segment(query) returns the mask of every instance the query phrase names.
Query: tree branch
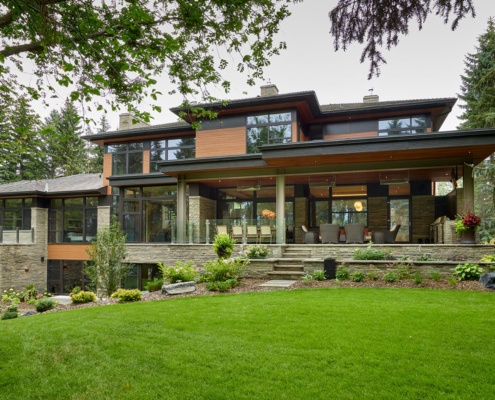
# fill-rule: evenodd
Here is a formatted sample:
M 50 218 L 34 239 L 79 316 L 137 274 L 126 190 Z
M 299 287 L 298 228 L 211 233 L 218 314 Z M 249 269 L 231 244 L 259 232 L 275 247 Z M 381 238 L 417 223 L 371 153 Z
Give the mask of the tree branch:
M 2 15 L 0 15 L 0 29 L 2 29 L 10 25 L 13 21 L 13 14 L 12 10 L 11 10 L 6 13 Z M 66 2 L 68 0 L 38 0 L 40 1 L 36 4 L 40 7 L 44 6 L 49 5 Z M 39 9 L 35 11 L 40 11 L 40 9 Z

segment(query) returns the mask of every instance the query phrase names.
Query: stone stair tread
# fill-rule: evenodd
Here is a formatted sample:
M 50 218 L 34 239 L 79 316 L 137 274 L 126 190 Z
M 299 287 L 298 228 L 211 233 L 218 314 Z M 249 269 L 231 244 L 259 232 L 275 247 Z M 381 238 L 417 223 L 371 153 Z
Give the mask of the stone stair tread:
M 305 273 L 301 271 L 270 271 L 266 273 L 269 275 L 305 275 Z

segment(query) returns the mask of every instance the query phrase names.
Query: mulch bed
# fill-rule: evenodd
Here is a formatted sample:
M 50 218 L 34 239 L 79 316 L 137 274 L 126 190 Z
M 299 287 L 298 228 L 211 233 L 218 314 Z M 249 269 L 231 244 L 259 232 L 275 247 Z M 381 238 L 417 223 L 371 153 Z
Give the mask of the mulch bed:
M 417 288 L 447 290 L 465 290 L 489 292 L 494 292 L 493 290 L 485 288 L 482 284 L 476 281 L 467 281 L 457 282 L 455 286 L 444 280 L 436 281 L 432 279 L 424 279 L 421 284 L 417 284 L 412 280 L 403 280 L 399 282 L 392 283 L 388 283 L 381 280 L 360 282 L 344 281 L 336 282 L 335 280 L 321 281 L 313 281 L 306 283 L 302 281 L 298 281 L 288 288 L 268 287 L 259 287 L 260 284 L 267 282 L 267 280 L 255 279 L 242 279 L 240 285 L 230 290 L 228 293 L 263 292 L 278 290 L 289 290 L 317 288 L 407 288 Z M 160 291 L 148 293 L 143 293 L 142 301 L 168 300 L 180 297 L 186 297 L 202 295 L 222 295 L 223 293 L 207 291 L 204 283 L 196 284 L 196 289 L 194 292 L 177 295 L 162 295 Z M 94 303 L 90 303 L 75 305 L 57 305 L 55 309 L 47 312 L 54 312 L 75 309 L 110 305 L 118 303 L 116 299 L 105 299 Z M 36 307 L 22 302 L 19 306 L 19 312 L 24 313 L 28 311 L 34 311 Z M 0 302 L 0 312 L 4 312 L 10 303 Z

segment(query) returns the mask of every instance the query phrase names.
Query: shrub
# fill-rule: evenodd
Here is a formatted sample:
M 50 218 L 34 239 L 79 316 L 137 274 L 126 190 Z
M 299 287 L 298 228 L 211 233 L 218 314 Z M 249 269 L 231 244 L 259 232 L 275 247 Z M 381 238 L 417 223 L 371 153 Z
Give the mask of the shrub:
M 481 259 L 480 258 L 480 262 L 495 262 L 495 255 L 483 255 Z
M 19 295 L 21 301 L 28 302 L 33 299 L 34 300 L 37 298 L 38 292 L 34 284 L 30 284 L 25 287 L 25 289 L 20 293 L 20 297 Z
M 75 304 L 82 304 L 90 302 L 95 302 L 97 299 L 96 295 L 92 292 L 88 291 L 79 291 L 78 293 L 74 294 L 72 294 L 71 299 L 72 303 Z
M 414 282 L 418 285 L 420 285 L 423 281 L 423 276 L 420 274 L 422 273 L 416 272 L 413 277 Z
M 313 276 L 311 274 L 307 274 L 302 277 L 302 279 L 303 283 L 309 285 L 313 280 Z
M 388 271 L 383 275 L 383 279 L 384 281 L 389 283 L 398 282 L 399 280 L 399 274 L 394 271 Z
M 5 302 L 12 302 L 19 303 L 20 301 L 21 293 L 17 291 L 12 288 L 8 289 L 10 290 L 4 290 L 4 292 L 2 296 L 2 301 Z
M 437 281 L 437 282 L 441 280 L 441 276 L 439 272 L 434 271 L 430 273 L 430 277 L 435 281 Z
M 20 315 L 16 312 L 7 312 L 2 315 L 1 320 L 5 320 L 17 318 Z
M 164 280 L 159 278 L 155 278 L 154 280 L 147 282 L 145 286 L 145 290 L 148 290 L 149 292 L 153 292 L 161 290 Z
M 399 266 L 397 273 L 398 273 L 399 277 L 400 280 L 405 279 L 409 279 L 413 274 L 413 273 L 410 266 Z
M 220 258 L 216 260 L 211 261 L 207 261 L 203 266 L 205 271 L 201 279 L 202 282 L 222 282 L 226 281 L 230 279 L 238 279 L 243 273 L 248 262 L 248 260 L 241 257 L 231 259 L 226 259 Z
M 71 292 L 71 296 L 75 294 L 77 294 L 81 292 L 82 290 L 80 286 L 76 286 L 72 288 Z
M 18 305 L 16 304 L 12 304 L 7 307 L 7 312 L 18 312 Z
M 215 253 L 221 259 L 229 259 L 234 250 L 234 246 L 236 242 L 229 234 L 223 233 L 224 234 L 219 234 L 215 236 L 214 242 L 212 247 Z
M 170 283 L 184 282 L 193 281 L 197 275 L 197 272 L 194 268 L 194 266 L 191 261 L 189 261 L 182 263 L 179 261 L 177 261 L 175 266 L 169 266 L 165 267 L 162 262 L 157 264 L 162 274 L 164 279 Z
M 49 298 L 42 298 L 38 300 L 37 300 L 35 304 L 36 311 L 41 313 L 52 309 L 57 305 L 57 302 Z
M 117 298 L 119 303 L 129 302 L 140 301 L 142 298 L 142 294 L 140 290 L 138 289 L 121 289 L 123 288 L 119 289 L 110 296 L 112 298 Z
M 376 281 L 379 279 L 379 273 L 376 271 L 372 271 L 368 272 L 367 276 L 369 280 Z
M 460 281 L 465 280 L 478 280 L 480 276 L 483 272 L 483 269 L 478 266 L 480 265 L 474 264 L 466 263 L 457 265 L 454 272 L 454 276 Z
M 314 280 L 318 281 L 322 281 L 326 279 L 325 275 L 325 271 L 323 270 L 315 270 L 311 275 Z
M 257 245 L 252 245 L 254 246 L 249 246 L 245 254 L 247 258 L 252 259 L 262 259 L 267 258 L 270 252 L 267 246 Z
M 457 285 L 457 281 L 454 276 L 450 276 L 447 278 L 447 282 L 453 287 L 455 287 Z
M 206 284 L 206 289 L 210 291 L 214 291 L 225 292 L 229 291 L 232 288 L 239 285 L 238 281 L 234 279 L 230 279 L 225 281 L 210 282 Z
M 387 249 L 388 250 L 374 250 L 372 249 L 372 245 L 370 244 L 371 245 L 367 246 L 366 250 L 356 250 L 354 254 L 354 259 L 357 260 L 375 260 L 392 259 L 391 250 Z
M 341 280 L 348 280 L 350 277 L 350 272 L 348 267 L 344 266 L 341 266 L 337 268 L 336 275 L 336 279 Z
M 350 277 L 353 282 L 364 282 L 366 278 L 366 274 L 364 272 L 360 271 L 356 271 L 351 274 Z

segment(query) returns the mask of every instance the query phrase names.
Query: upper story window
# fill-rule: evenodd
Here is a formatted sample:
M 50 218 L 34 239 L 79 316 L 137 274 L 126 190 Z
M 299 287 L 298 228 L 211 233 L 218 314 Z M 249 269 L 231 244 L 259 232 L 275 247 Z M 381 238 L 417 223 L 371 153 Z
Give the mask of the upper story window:
M 291 142 L 292 138 L 292 116 L 291 112 L 287 112 L 283 113 L 273 113 L 247 117 L 247 153 L 259 153 L 259 147 L 265 144 L 278 144 Z
M 154 140 L 151 141 L 150 152 L 150 172 L 159 172 L 158 162 L 180 159 L 195 158 L 195 145 L 196 141 L 194 137 L 189 137 L 189 138 Z
M 379 136 L 384 136 L 405 134 L 409 134 L 426 133 L 426 119 L 425 115 L 416 115 L 412 116 L 393 118 L 389 119 L 379 120 L 378 132 Z
M 14 230 L 18 228 L 25 230 L 31 229 L 31 211 L 32 199 L 7 199 L 3 200 L 0 200 L 0 225 L 5 230 Z
M 107 151 L 112 154 L 112 175 L 138 174 L 143 172 L 143 142 L 137 142 L 135 143 L 127 143 L 108 145 Z
M 50 200 L 49 219 L 49 243 L 89 242 L 96 239 L 97 229 L 97 212 L 98 198 L 94 197 L 76 197 L 78 198 L 56 199 Z

